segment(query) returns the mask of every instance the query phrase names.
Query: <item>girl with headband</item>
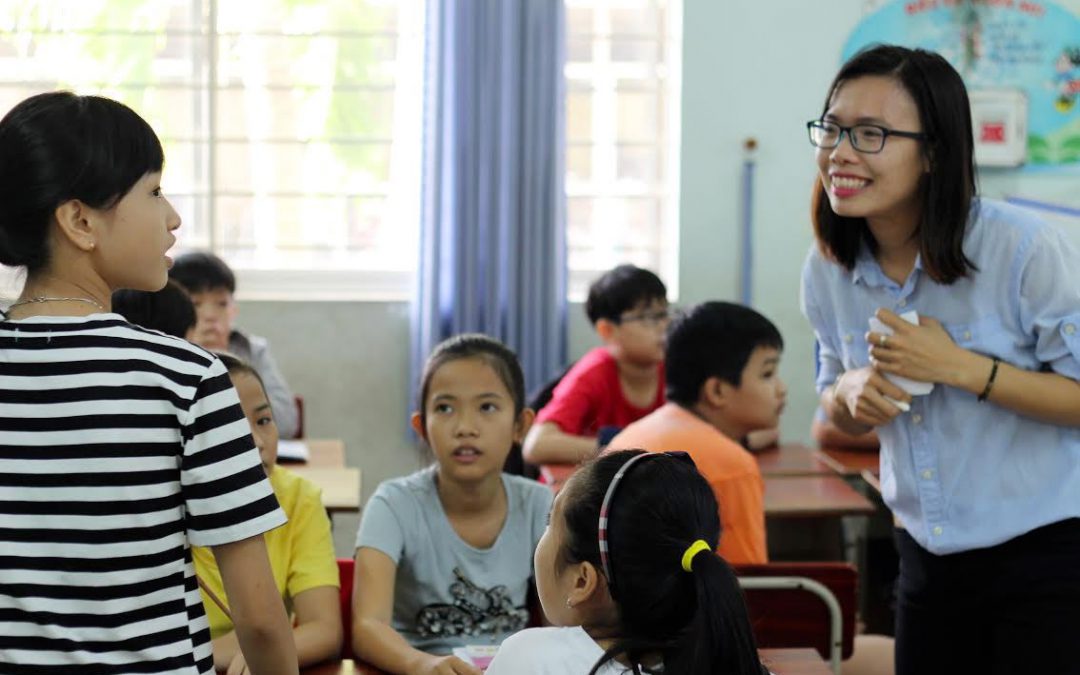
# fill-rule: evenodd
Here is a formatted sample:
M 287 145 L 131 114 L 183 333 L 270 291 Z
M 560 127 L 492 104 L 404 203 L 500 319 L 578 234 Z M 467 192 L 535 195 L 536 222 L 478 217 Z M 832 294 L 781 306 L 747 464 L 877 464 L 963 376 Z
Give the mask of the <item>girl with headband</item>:
M 580 469 L 563 488 L 553 504 L 547 528 L 537 547 L 534 562 L 538 592 L 545 614 L 555 627 L 528 629 L 505 640 L 486 675 L 548 674 L 609 675 L 627 672 L 703 673 L 759 675 L 763 674 L 741 590 L 729 565 L 714 552 L 721 533 L 717 506 L 710 487 L 685 453 L 650 453 L 634 450 L 609 453 Z

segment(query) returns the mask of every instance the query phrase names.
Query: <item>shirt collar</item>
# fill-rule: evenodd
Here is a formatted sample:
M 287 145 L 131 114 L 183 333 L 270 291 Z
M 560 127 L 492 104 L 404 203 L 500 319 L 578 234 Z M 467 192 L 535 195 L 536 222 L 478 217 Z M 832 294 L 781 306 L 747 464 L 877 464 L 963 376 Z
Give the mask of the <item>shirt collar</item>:
M 884 274 L 866 242 L 862 241 L 851 276 L 852 285 L 861 282 L 870 287 L 879 287 L 892 283 Z M 913 270 L 923 271 L 923 266 L 920 251 L 917 255 Z

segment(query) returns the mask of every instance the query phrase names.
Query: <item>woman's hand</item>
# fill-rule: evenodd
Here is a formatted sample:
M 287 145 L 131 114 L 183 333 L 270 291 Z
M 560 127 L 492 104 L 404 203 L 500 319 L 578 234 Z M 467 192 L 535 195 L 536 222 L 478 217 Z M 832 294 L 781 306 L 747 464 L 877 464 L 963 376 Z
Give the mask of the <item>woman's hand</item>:
M 871 366 L 846 372 L 837 380 L 833 390 L 834 401 L 844 407 L 853 420 L 861 424 L 874 427 L 886 424 L 904 411 L 888 399 L 910 404 L 911 396 L 889 381 Z
M 878 319 L 893 330 L 895 334 L 887 336 L 876 332 L 867 333 L 866 338 L 870 344 L 869 355 L 874 368 L 880 372 L 899 375 L 912 380 L 957 386 L 976 365 L 973 361 L 979 356 L 956 345 L 941 323 L 933 318 L 920 316 L 918 326 L 909 323 L 887 309 L 880 309 L 875 313 Z

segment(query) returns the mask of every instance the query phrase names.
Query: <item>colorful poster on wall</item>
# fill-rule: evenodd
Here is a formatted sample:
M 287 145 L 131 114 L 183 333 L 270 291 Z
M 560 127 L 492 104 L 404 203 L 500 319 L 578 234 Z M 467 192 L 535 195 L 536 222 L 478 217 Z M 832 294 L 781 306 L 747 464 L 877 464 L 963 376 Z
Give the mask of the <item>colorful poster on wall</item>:
M 1080 170 L 1080 17 L 1054 3 L 1032 0 L 894 0 L 884 4 L 862 20 L 851 34 L 843 50 L 843 60 L 868 44 L 883 42 L 935 50 L 945 56 L 964 77 L 969 89 L 1019 89 L 1027 96 L 1027 165 L 1031 168 Z

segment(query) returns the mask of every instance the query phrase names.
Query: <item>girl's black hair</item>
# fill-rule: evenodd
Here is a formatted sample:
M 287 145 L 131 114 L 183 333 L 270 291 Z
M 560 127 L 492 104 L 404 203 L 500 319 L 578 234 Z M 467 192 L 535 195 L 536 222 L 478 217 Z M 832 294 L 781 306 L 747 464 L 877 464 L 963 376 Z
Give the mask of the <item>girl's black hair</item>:
M 66 201 L 76 199 L 95 209 L 112 208 L 145 174 L 162 170 L 164 156 L 160 141 L 147 122 L 124 104 L 103 97 L 78 95 L 68 92 L 53 92 L 33 96 L 19 103 L 0 120 L 0 263 L 11 266 L 24 266 L 31 275 L 49 263 L 48 231 L 56 209 Z
M 604 664 L 625 655 L 636 675 L 647 671 L 649 656 L 661 655 L 664 675 L 707 673 L 718 675 L 759 675 L 763 674 L 742 591 L 731 568 L 715 551 L 721 530 L 717 502 L 708 484 L 688 457 L 662 455 L 637 462 L 622 478 L 609 506 L 607 536 L 609 564 L 618 585 L 611 589 L 620 620 L 619 639 L 594 666 L 589 675 L 595 675 Z M 560 562 L 565 565 L 588 561 L 601 571 L 598 538 L 598 523 L 602 502 L 615 473 L 642 450 L 631 450 L 608 453 L 580 469 L 565 487 L 563 511 L 567 534 Z M 693 557 L 691 574 L 684 571 L 680 560 L 689 546 L 701 538 L 712 548 Z
M 911 97 L 918 109 L 922 132 L 928 136 L 922 145 L 931 169 L 923 178 L 920 189 L 921 210 L 917 230 L 923 267 L 934 280 L 943 284 L 950 284 L 978 269 L 963 251 L 963 241 L 976 191 L 972 125 L 968 95 L 962 78 L 944 57 L 934 52 L 891 45 L 873 45 L 857 53 L 843 65 L 829 88 L 822 114 L 827 111 L 837 90 L 845 83 L 862 76 L 881 76 L 894 78 Z M 815 188 L 812 210 L 816 239 L 823 253 L 850 271 L 854 266 L 863 242 L 876 254 L 877 246 L 864 218 L 839 217 L 832 209 L 820 179 Z
M 131 323 L 155 330 L 184 339 L 189 331 L 195 327 L 197 319 L 192 301 L 187 291 L 176 282 L 170 279 L 162 289 L 157 291 L 145 291 L 130 289 L 122 289 L 112 292 L 112 311 L 121 315 Z
M 525 410 L 525 389 L 523 372 L 517 356 L 512 350 L 501 342 L 486 335 L 473 333 L 456 335 L 445 340 L 437 345 L 427 360 L 421 378 L 417 406 L 422 423 L 426 424 L 426 403 L 432 378 L 437 370 L 446 363 L 462 359 L 480 359 L 489 365 L 499 377 L 511 395 L 514 405 L 515 419 Z
M 253 376 L 258 382 L 262 388 L 265 395 L 266 392 L 266 386 L 261 376 L 251 363 L 236 355 L 230 352 L 222 351 L 218 351 L 213 354 L 222 362 L 230 376 L 238 374 L 243 374 Z M 269 400 L 269 396 L 267 395 L 268 402 L 272 404 Z

